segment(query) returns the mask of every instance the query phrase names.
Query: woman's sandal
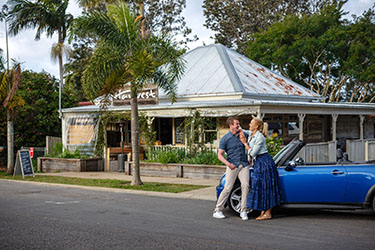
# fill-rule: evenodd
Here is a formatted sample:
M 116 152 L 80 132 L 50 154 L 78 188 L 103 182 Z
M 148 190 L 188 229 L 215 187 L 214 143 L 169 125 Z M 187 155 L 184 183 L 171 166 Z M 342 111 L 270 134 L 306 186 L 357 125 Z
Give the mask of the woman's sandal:
M 256 220 L 267 220 L 272 219 L 272 216 L 273 215 L 264 213 L 262 214 L 258 217 L 257 216 Z

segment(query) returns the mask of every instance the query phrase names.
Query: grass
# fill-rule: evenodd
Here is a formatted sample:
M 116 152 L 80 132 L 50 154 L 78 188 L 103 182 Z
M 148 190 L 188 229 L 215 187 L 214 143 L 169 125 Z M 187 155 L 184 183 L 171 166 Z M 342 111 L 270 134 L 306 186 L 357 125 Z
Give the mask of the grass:
M 147 191 L 161 192 L 174 193 L 179 193 L 199 189 L 208 187 L 209 186 L 199 185 L 177 184 L 147 182 L 140 186 L 134 186 L 130 185 L 130 181 L 126 181 L 109 179 L 96 179 L 76 178 L 57 176 L 40 175 L 36 175 L 35 178 L 28 176 L 23 179 L 21 175 L 13 177 L 5 172 L 0 172 L 0 179 L 27 181 L 36 182 L 53 183 L 73 185 L 91 186 L 98 187 L 112 188 L 127 189 Z

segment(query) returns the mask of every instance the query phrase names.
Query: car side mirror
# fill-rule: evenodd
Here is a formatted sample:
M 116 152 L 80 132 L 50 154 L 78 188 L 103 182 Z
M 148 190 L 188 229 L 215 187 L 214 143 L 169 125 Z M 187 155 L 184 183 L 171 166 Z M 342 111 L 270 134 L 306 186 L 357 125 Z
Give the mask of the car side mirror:
M 304 160 L 300 157 L 299 157 L 295 159 L 296 164 L 299 165 L 304 165 Z
M 291 162 L 290 160 L 285 168 L 286 171 L 292 171 L 297 165 L 296 161 L 292 160 Z

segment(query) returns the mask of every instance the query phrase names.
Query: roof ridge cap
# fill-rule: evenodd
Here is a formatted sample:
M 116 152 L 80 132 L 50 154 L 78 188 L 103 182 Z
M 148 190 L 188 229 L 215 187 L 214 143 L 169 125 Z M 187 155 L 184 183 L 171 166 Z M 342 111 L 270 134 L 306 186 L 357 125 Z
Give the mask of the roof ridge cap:
M 225 46 L 221 44 L 215 44 L 215 46 L 222 61 L 232 85 L 235 92 L 240 92 L 244 93 L 246 91 L 245 90 L 239 77 L 228 55 L 226 49 L 230 49 Z

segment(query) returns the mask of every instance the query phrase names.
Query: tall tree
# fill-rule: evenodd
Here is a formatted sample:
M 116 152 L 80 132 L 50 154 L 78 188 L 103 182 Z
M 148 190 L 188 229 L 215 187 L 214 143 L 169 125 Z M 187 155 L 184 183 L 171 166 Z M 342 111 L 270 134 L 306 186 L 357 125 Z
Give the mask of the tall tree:
M 14 167 L 13 160 L 14 162 L 14 132 L 13 128 L 14 114 L 15 110 L 19 107 L 22 107 L 25 103 L 22 97 L 18 95 L 18 89 L 21 83 L 22 77 L 20 64 L 15 64 L 12 70 L 6 70 L 0 74 L 0 97 L 1 107 L 6 109 L 7 116 L 7 129 L 8 163 L 7 170 L 8 174 L 12 174 Z
M 158 1 L 146 0 L 145 2 L 145 26 L 154 32 L 166 33 L 178 37 L 179 44 L 185 44 L 191 41 L 195 41 L 198 39 L 196 35 L 192 36 L 192 31 L 186 24 L 184 16 L 182 16 L 182 12 L 186 6 L 186 0 L 180 0 Z M 76 29 L 75 32 L 71 38 L 75 40 L 71 56 L 68 61 L 64 66 L 65 71 L 64 73 L 66 88 L 73 88 L 78 92 L 82 93 L 81 100 L 85 100 L 87 97 L 83 95 L 80 82 L 82 77 L 84 63 L 88 60 L 92 53 L 91 49 L 96 46 L 96 39 L 93 37 L 89 39 L 86 36 L 85 32 L 81 33 Z M 79 5 L 84 9 L 84 12 L 97 11 L 107 12 L 107 5 L 109 4 L 118 2 L 118 0 L 107 0 L 103 1 L 95 0 L 78 0 Z M 133 12 L 139 13 L 139 0 L 129 0 L 131 1 L 126 1 Z
M 59 81 L 54 77 L 46 73 L 38 73 L 30 71 L 22 71 L 22 81 L 16 93 L 17 98 L 23 98 L 14 103 L 15 104 L 23 100 L 22 106 L 19 105 L 14 111 L 14 119 L 15 141 L 14 147 L 18 149 L 22 146 L 31 146 L 42 147 L 46 145 L 45 136 L 57 136 L 61 135 L 61 119 L 56 111 L 59 104 L 58 95 Z M 62 102 L 65 107 L 71 107 L 75 106 L 77 102 L 75 93 L 66 89 L 62 94 Z M 2 145 L 3 140 L 6 136 L 6 130 L 0 125 L 0 145 Z M 0 114 L 0 124 L 3 124 L 6 118 Z
M 73 44 L 73 50 L 67 62 L 64 66 L 65 72 L 65 88 L 73 91 L 78 94 L 79 101 L 86 101 L 87 99 L 84 94 L 82 87 L 82 81 L 81 83 L 83 73 L 86 65 L 89 59 L 93 52 L 93 50 L 91 42 L 87 40 L 80 40 Z
M 215 41 L 228 47 L 235 48 L 239 53 L 244 53 L 247 42 L 251 41 L 254 34 L 265 30 L 273 23 L 281 21 L 289 14 L 295 13 L 302 14 L 309 14 L 314 13 L 320 9 L 325 5 L 336 1 L 334 0 L 296 0 L 292 1 L 280 0 L 250 0 L 204 0 L 203 8 L 206 19 L 204 25 L 209 29 L 215 32 Z
M 3 5 L 1 10 L 0 17 L 1 21 L 4 21 L 5 27 L 6 44 L 7 58 L 7 66 L 6 70 L 2 75 L 1 87 L 2 89 L 0 96 L 1 100 L 1 96 L 6 99 L 8 99 L 3 105 L 7 110 L 6 114 L 7 120 L 7 153 L 8 157 L 7 164 L 7 171 L 9 174 L 13 173 L 14 163 L 14 138 L 13 115 L 13 111 L 9 105 L 13 95 L 14 95 L 15 89 L 11 95 L 12 88 L 12 84 L 10 80 L 9 73 L 10 73 L 9 50 L 7 24 L 8 20 L 8 9 L 7 5 Z M 2 70 L 4 67 L 3 60 L 2 61 L 1 66 Z
M 372 8 L 364 12 L 360 17 L 354 17 L 353 22 L 349 27 L 346 33 L 348 48 L 348 57 L 343 63 L 342 68 L 349 77 L 345 90 L 345 100 L 352 102 L 375 102 L 375 3 Z
M 145 3 L 145 24 L 148 28 L 154 32 L 158 31 L 164 33 L 169 33 L 175 36 L 178 35 L 182 36 L 180 43 L 185 44 L 188 42 L 199 40 L 196 35 L 192 36 L 192 31 L 186 24 L 185 18 L 182 14 L 182 12 L 186 7 L 186 0 L 173 0 L 163 1 L 145 0 L 141 2 Z M 77 2 L 86 9 L 91 10 L 105 10 L 106 3 L 111 4 L 118 2 L 118 0 L 78 0 Z M 141 1 L 137 0 L 127 0 L 125 1 L 132 11 L 136 13 L 140 11 L 138 7 Z
M 37 29 L 35 37 L 35 40 L 39 40 L 42 33 L 45 33 L 47 37 L 52 37 L 57 31 L 57 42 L 52 46 L 51 53 L 51 57 L 58 60 L 59 64 L 59 73 L 60 79 L 59 98 L 60 102 L 59 107 L 59 111 L 61 116 L 61 92 L 63 85 L 63 55 L 69 53 L 69 47 L 64 45 L 68 29 L 73 21 L 73 16 L 67 13 L 66 10 L 68 6 L 69 0 L 38 0 L 34 1 L 22 0 L 10 0 L 9 4 L 12 8 L 9 13 L 10 24 L 9 29 L 12 35 L 17 35 L 22 30 L 32 28 Z
M 93 11 L 77 19 L 76 24 L 76 29 L 86 31 L 91 35 L 100 39 L 98 45 L 88 63 L 84 72 L 83 85 L 87 95 L 91 100 L 103 94 L 107 96 L 114 93 L 124 86 L 129 86 L 131 91 L 131 122 L 132 154 L 134 166 L 132 185 L 141 185 L 139 165 L 139 149 L 140 145 L 139 134 L 137 91 L 146 85 L 151 83 L 156 85 L 165 90 L 173 101 L 175 98 L 175 81 L 181 77 L 184 67 L 181 57 L 182 51 L 178 50 L 175 43 L 167 36 L 153 34 L 145 30 L 143 22 L 144 20 L 143 11 L 138 17 L 131 12 L 127 4 L 120 2 L 118 5 L 108 4 L 108 13 L 104 13 L 99 11 Z
M 249 43 L 246 55 L 250 58 L 309 88 L 324 97 L 329 102 L 344 100 L 349 101 L 350 95 L 354 93 L 357 97 L 357 101 L 370 100 L 374 93 L 373 83 L 374 79 L 373 71 L 375 66 L 374 35 L 375 30 L 373 17 L 365 20 L 361 18 L 362 22 L 351 23 L 343 18 L 345 14 L 342 9 L 343 3 L 338 3 L 328 6 L 317 14 L 300 16 L 296 15 L 289 16 L 282 22 L 271 25 L 266 31 L 256 34 L 253 41 Z

